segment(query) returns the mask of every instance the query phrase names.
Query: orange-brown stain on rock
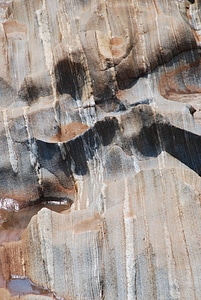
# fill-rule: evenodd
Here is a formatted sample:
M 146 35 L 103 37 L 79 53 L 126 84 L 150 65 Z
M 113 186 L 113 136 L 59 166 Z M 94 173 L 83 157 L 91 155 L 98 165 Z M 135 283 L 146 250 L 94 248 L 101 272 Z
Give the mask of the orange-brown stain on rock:
M 119 57 L 124 55 L 125 53 L 125 42 L 122 37 L 113 37 L 110 42 L 111 44 L 111 51 L 113 56 L 115 57 Z
M 118 46 L 122 45 L 123 43 L 123 38 L 121 37 L 113 37 L 111 40 L 111 45 Z
M 80 233 L 88 231 L 100 230 L 101 226 L 102 222 L 103 224 L 103 219 L 97 214 L 94 215 L 94 216 L 85 220 L 84 220 L 77 224 L 72 227 L 75 233 Z
M 176 95 L 185 94 L 201 93 L 201 90 L 199 86 L 194 86 L 187 82 L 184 86 L 180 85 L 180 81 L 182 84 L 184 80 L 185 83 L 185 78 L 188 73 L 189 77 L 191 74 L 195 74 L 197 70 L 199 73 L 200 71 L 200 60 L 196 60 L 196 61 L 187 65 L 179 67 L 172 71 L 168 72 L 162 76 L 159 82 L 159 89 L 162 96 L 166 98 L 171 100 L 175 100 Z
M 11 37 L 11 36 L 17 39 L 19 38 L 20 39 L 24 38 L 24 37 L 27 33 L 27 29 L 25 24 L 20 23 L 14 20 L 10 20 L 3 23 L 4 28 L 6 35 Z
M 59 131 L 56 135 L 51 138 L 51 142 L 66 142 L 80 135 L 89 129 L 89 127 L 88 125 L 77 122 L 71 122 L 73 123 L 66 124 L 62 124 Z

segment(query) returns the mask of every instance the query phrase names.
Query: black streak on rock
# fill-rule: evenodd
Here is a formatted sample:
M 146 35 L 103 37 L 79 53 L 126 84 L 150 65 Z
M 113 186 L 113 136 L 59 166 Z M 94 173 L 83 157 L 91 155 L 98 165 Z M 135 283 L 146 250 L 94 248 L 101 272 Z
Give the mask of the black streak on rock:
M 95 152 L 101 145 L 106 146 L 111 144 L 116 132 L 119 128 L 118 122 L 116 118 L 106 118 L 102 121 L 100 121 L 95 124 L 94 128 L 90 129 L 81 136 L 67 143 L 69 150 L 70 157 L 72 158 L 74 166 L 74 172 L 79 175 L 85 175 L 88 171 L 87 161 L 93 158 Z
M 69 58 L 65 58 L 57 63 L 55 70 L 56 82 L 57 90 L 61 95 L 64 94 L 69 94 L 73 97 L 71 98 L 77 99 L 77 98 L 81 99 L 82 95 L 82 89 L 85 83 L 86 76 L 85 71 L 81 63 L 76 63 L 71 61 Z
M 183 163 L 194 171 L 200 176 L 201 174 L 201 137 L 193 133 L 176 127 L 169 124 L 153 124 L 149 127 L 145 127 L 140 131 L 139 135 L 133 138 L 133 145 L 143 156 L 148 157 L 157 157 L 161 152 L 163 150 L 167 152 L 174 157 Z

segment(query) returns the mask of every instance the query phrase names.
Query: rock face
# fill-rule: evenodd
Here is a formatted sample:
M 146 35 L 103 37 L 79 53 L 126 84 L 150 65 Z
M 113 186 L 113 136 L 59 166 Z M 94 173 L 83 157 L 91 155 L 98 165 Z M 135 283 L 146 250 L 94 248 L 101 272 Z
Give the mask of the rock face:
M 201 33 L 201 1 L 173 0 L 139 0 L 133 1 L 97 0 L 71 1 L 63 0 L 7 1 L 1 0 L 0 6 L 0 174 L 0 299 L 50 299 L 175 299 L 201 299 L 201 277 L 199 265 L 201 258 L 200 206 L 201 196 L 201 125 L 200 121 L 201 101 L 201 67 L 200 63 Z M 64 203 L 68 209 L 59 213 L 46 207 L 34 210 L 35 216 L 30 220 L 30 210 L 41 203 L 46 204 Z M 22 280 L 20 291 L 11 287 L 11 280 Z M 31 291 L 25 291 L 25 277 L 29 284 Z M 20 214 L 27 216 L 22 225 Z

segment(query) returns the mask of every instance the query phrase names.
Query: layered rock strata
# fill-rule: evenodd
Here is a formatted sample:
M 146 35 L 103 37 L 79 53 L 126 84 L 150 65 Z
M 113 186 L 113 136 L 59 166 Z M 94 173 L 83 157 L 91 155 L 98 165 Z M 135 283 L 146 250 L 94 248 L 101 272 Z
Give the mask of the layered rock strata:
M 43 207 L 31 220 L 27 228 L 22 227 L 14 234 L 0 240 L 0 294 L 3 299 L 14 299 L 20 295 L 13 294 L 9 284 L 10 280 L 27 278 L 37 290 L 44 290 L 43 296 L 24 292 L 23 299 L 199 299 L 201 292 L 199 264 L 201 254 L 200 249 L 201 153 L 200 101 L 201 89 L 200 46 L 201 40 L 200 1 L 159 0 L 115 1 L 78 1 L 40 0 L 34 1 L 15 0 L 0 2 L 0 132 L 1 146 L 0 167 L 0 235 L 5 233 L 10 213 L 44 203 L 65 203 L 69 209 L 59 213 Z

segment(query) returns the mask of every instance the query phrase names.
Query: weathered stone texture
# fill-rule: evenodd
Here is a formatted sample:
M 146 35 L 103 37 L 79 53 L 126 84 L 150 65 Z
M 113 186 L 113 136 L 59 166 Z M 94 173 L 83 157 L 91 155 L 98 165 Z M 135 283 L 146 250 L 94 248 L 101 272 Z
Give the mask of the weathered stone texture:
M 200 214 L 201 188 L 201 138 L 200 115 L 201 83 L 200 52 L 201 40 L 200 1 L 170 0 L 106 0 L 86 0 L 82 1 L 58 0 L 0 1 L 0 219 L 0 298 L 5 299 L 16 299 L 7 288 L 10 278 L 29 278 L 33 284 L 48 289 L 49 295 L 23 295 L 23 300 L 42 299 L 121 299 L 201 299 L 201 278 L 199 263 L 201 259 Z M 32 218 L 27 228 L 13 217 L 14 226 L 10 231 L 10 212 L 48 201 L 62 201 L 68 204 L 69 209 L 59 214 L 44 207 Z

